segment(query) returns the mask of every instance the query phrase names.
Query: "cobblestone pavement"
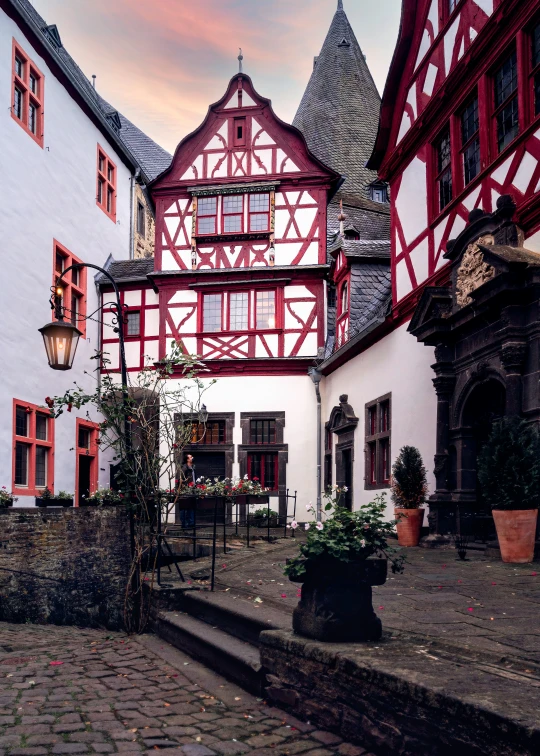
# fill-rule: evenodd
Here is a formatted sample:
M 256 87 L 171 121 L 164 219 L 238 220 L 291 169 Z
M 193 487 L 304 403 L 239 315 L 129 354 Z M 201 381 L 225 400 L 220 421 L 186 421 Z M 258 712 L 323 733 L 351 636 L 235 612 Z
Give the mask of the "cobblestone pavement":
M 508 658 L 524 664 L 523 668 L 540 676 L 540 627 L 537 621 L 540 611 L 540 564 L 505 564 L 500 560 L 488 558 L 483 552 L 469 550 L 466 561 L 458 560 L 455 549 L 435 549 L 410 548 L 402 550 L 406 557 L 405 572 L 399 576 L 389 573 L 386 585 L 374 587 L 373 606 L 383 623 L 384 630 L 410 633 L 439 645 L 452 646 L 493 660 Z M 283 567 L 287 558 L 297 553 L 297 545 L 291 539 L 278 541 L 275 545 L 259 544 L 251 553 L 246 550 L 223 557 L 217 565 L 216 590 L 226 591 L 233 600 L 241 599 L 251 602 L 255 613 L 265 607 L 279 610 L 290 615 L 298 602 L 298 585 L 290 583 L 283 573 Z M 183 566 L 187 576 L 202 565 L 202 560 Z
M 0 756 L 43 756 L 51 754 L 154 754 L 161 749 L 169 756 L 217 756 L 295 754 L 306 756 L 361 756 L 373 756 L 360 747 L 347 744 L 331 733 L 319 731 L 254 697 L 212 672 L 154 636 L 131 638 L 119 633 L 52 626 L 0 624 Z

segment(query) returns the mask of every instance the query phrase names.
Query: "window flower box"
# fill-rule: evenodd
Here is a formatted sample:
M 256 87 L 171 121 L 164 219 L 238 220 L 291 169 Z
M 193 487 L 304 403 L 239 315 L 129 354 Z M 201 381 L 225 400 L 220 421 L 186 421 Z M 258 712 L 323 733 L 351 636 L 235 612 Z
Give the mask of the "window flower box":
M 66 508 L 73 507 L 74 503 L 73 497 L 69 498 L 65 497 L 53 496 L 48 497 L 35 497 L 35 502 L 37 507 L 45 508 L 48 507 L 61 507 Z

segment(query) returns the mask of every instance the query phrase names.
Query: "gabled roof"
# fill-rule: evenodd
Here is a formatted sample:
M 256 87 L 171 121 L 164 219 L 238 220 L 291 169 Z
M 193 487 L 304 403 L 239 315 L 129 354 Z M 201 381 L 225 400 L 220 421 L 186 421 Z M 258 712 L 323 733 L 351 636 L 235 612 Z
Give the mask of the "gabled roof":
M 320 53 L 316 59 L 313 72 L 293 122 L 303 133 L 310 149 L 319 159 L 346 178 L 342 192 L 365 197 L 367 186 L 378 177 L 376 172 L 366 169 L 365 165 L 372 152 L 377 132 L 380 103 L 380 97 L 359 45 L 343 8 L 342 0 L 339 0 L 337 9 Z
M 379 259 L 388 262 L 391 255 L 391 245 L 390 240 L 353 240 L 345 239 L 337 234 L 334 241 L 328 248 L 328 253 L 333 256 L 338 250 L 342 249 L 346 257 L 373 260 Z
M 89 110 L 97 125 L 124 158 L 133 166 L 139 165 L 144 175 L 145 180 L 149 181 L 170 165 L 171 156 L 108 103 L 100 97 L 86 76 L 62 44 L 59 32 L 55 25 L 49 25 L 35 9 L 29 0 L 8 0 L 15 14 L 25 22 L 45 48 L 45 56 L 58 66 L 84 104 Z
M 144 281 L 149 282 L 147 278 L 148 274 L 153 272 L 154 268 L 154 258 L 144 258 L 129 260 L 114 260 L 111 256 L 104 267 L 107 271 L 116 281 L 125 283 L 137 281 Z M 96 282 L 100 285 L 110 285 L 109 279 L 100 272 L 96 277 Z

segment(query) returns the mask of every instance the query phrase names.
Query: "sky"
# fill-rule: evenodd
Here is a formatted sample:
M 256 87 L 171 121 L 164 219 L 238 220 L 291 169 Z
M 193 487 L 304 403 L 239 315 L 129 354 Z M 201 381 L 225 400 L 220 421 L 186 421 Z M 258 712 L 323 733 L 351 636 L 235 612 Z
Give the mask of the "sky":
M 309 78 L 315 57 L 319 52 L 337 6 L 337 0 L 30 0 L 47 22 L 58 26 L 63 44 L 87 76 L 96 75 L 96 87 L 102 96 L 169 152 L 173 152 L 178 142 L 201 123 L 210 104 L 221 98 L 231 77 L 238 69 L 238 48 L 243 47 L 244 71 L 250 75 L 258 92 L 271 99 L 276 115 L 291 123 Z M 382 92 L 398 34 L 401 0 L 344 0 L 344 7 L 378 88 Z

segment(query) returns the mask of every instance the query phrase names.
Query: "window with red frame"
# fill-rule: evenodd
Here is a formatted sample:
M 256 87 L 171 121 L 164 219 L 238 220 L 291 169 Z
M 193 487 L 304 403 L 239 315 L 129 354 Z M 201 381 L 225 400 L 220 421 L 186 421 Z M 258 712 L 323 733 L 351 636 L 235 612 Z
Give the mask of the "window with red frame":
M 533 94 L 533 110 L 534 116 L 540 114 L 540 21 L 538 21 L 531 31 L 531 67 Z
M 448 126 L 439 137 L 434 144 L 434 148 L 436 165 L 436 178 L 438 210 L 440 211 L 444 209 L 452 199 L 452 179 L 450 131 Z
M 76 491 L 77 505 L 81 506 L 81 501 L 97 490 L 98 486 L 98 450 L 99 428 L 98 424 L 77 418 L 76 427 L 76 437 L 77 441 L 76 448 L 77 457 L 76 464 Z
M 13 408 L 13 474 L 12 489 L 15 494 L 39 496 L 47 486 L 52 492 L 54 480 L 54 420 L 48 410 L 29 403 L 14 399 Z
M 349 300 L 348 283 L 344 282 L 342 286 L 341 295 L 341 303 L 340 314 L 344 314 L 344 313 L 348 312 L 349 306 Z
M 199 235 L 214 234 L 217 232 L 217 197 L 199 197 L 197 204 L 197 232 Z
M 493 73 L 494 103 L 494 116 L 497 152 L 501 152 L 519 133 L 518 79 L 517 51 L 514 49 Z
M 268 231 L 270 227 L 270 194 L 260 193 L 262 194 L 253 194 L 249 196 L 249 232 Z
M 272 444 L 276 442 L 276 423 L 275 419 L 254 419 L 250 421 L 250 443 L 255 444 Z
M 278 454 L 275 452 L 253 452 L 248 454 L 248 475 L 250 479 L 258 478 L 262 486 L 271 490 L 276 490 L 278 486 Z
M 44 76 L 17 43 L 13 39 L 13 55 L 12 116 L 39 145 L 43 148 L 43 127 Z
M 365 489 L 372 489 L 383 488 L 390 486 L 391 472 L 390 442 L 391 432 L 391 395 L 387 394 L 369 403 L 365 406 Z
M 222 294 L 205 294 L 203 297 L 203 322 L 202 326 L 204 332 L 217 332 L 222 330 L 222 323 L 223 319 L 222 314 Z
M 461 137 L 461 149 L 464 184 L 465 186 L 469 183 L 477 176 L 480 171 L 480 148 L 478 98 L 476 93 L 462 111 L 460 115 Z
M 276 291 L 256 291 L 256 329 L 274 329 L 276 326 Z
M 229 330 L 235 331 L 240 330 L 247 330 L 249 327 L 249 292 L 231 292 L 228 297 L 229 307 Z
M 133 338 L 140 337 L 141 333 L 140 322 L 140 310 L 126 310 L 124 316 L 125 338 Z
M 97 163 L 97 193 L 96 200 L 97 204 L 112 220 L 116 222 L 116 189 L 117 183 L 116 166 L 101 147 L 98 144 Z
M 74 255 L 65 247 L 54 240 L 54 265 L 53 286 L 62 289 L 61 299 L 65 317 L 83 333 L 83 339 L 86 334 L 86 298 L 87 294 L 86 279 L 86 268 L 72 269 L 60 282 L 59 279 L 63 272 L 73 265 L 82 261 Z
M 222 233 L 239 233 L 243 232 L 243 219 L 244 199 L 243 195 L 227 195 L 222 198 Z

